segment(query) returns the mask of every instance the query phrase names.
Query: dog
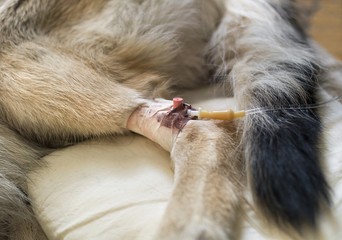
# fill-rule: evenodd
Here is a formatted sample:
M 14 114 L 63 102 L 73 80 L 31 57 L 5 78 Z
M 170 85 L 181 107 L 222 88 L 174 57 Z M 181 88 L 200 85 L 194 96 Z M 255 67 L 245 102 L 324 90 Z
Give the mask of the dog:
M 107 135 L 126 134 L 130 129 L 139 132 L 131 120 L 132 114 L 159 104 L 157 98 L 169 99 L 180 90 L 213 84 L 220 85 L 227 95 L 235 98 L 239 109 L 264 108 L 281 108 L 285 106 L 316 104 L 320 101 L 317 93 L 319 85 L 328 86 L 336 80 L 336 75 L 330 74 L 331 65 L 338 66 L 335 70 L 340 73 L 342 68 L 335 60 L 325 66 L 319 47 L 309 37 L 296 0 L 256 0 L 131 0 L 121 1 L 99 0 L 9 0 L 0 2 L 0 174 L 0 239 L 47 239 L 34 216 L 27 193 L 27 174 L 44 164 L 40 158 L 57 148 L 67 146 L 89 138 Z M 156 239 L 238 239 L 238 231 L 240 203 L 245 189 L 250 189 L 259 212 L 282 230 L 293 229 L 299 233 L 306 227 L 315 228 L 322 209 L 330 204 L 330 190 L 321 166 L 318 147 L 322 128 L 319 113 L 315 108 L 304 111 L 269 111 L 262 114 L 250 115 L 243 119 L 231 122 L 194 120 L 179 112 L 187 121 L 179 130 L 173 123 L 170 127 L 174 141 L 170 150 L 175 172 L 175 187 Z M 161 111 L 163 118 L 169 118 L 168 113 Z M 163 136 L 154 140 L 162 141 Z

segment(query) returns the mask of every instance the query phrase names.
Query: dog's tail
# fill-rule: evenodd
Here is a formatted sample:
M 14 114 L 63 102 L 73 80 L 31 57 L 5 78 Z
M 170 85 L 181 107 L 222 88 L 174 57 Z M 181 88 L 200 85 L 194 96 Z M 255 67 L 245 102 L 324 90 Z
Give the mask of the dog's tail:
M 329 188 L 319 161 L 319 140 L 321 129 L 321 124 L 317 109 L 307 109 L 303 110 L 287 108 L 282 110 L 270 111 L 249 116 L 246 121 L 244 136 L 245 157 L 247 161 L 247 170 L 249 174 L 249 181 L 253 194 L 254 199 L 259 208 L 270 220 L 276 223 L 281 227 L 292 227 L 300 232 L 304 226 L 316 226 L 318 215 L 321 211 L 322 203 L 329 203 Z M 316 93 L 316 72 L 313 68 L 306 66 L 278 64 L 278 71 L 283 70 L 296 77 L 305 94 L 297 94 L 294 89 L 288 95 L 274 92 L 271 87 L 253 89 L 251 95 L 255 106 L 271 106 L 277 108 L 285 105 L 310 104 L 317 104 Z
M 0 122 L 0 239 L 15 239 L 36 240 L 45 239 L 45 236 L 42 232 L 40 227 L 35 218 L 30 204 L 30 200 L 26 194 L 27 184 L 27 173 L 32 170 L 40 164 L 38 161 L 40 157 L 48 153 L 48 151 L 33 145 L 29 143 L 13 131 Z

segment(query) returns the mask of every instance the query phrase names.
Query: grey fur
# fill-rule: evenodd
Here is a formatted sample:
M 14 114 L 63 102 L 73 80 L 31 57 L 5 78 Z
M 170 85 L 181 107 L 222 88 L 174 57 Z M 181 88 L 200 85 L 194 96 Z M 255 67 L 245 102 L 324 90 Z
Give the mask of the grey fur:
M 8 239 L 19 240 L 25 238 L 25 240 L 36 240 L 45 239 L 45 234 L 41 231 L 40 227 L 35 218 L 30 205 L 30 200 L 26 194 L 28 177 L 27 179 L 27 174 L 38 167 L 42 167 L 43 163 L 39 158 L 49 153 L 49 150 L 41 148 L 25 140 L 15 132 L 11 130 L 4 124 L 0 122 L 0 239 Z
M 91 137 L 125 133 L 127 120 L 135 109 L 156 97 L 167 97 L 176 87 L 189 88 L 210 83 L 209 78 L 222 85 L 227 94 L 234 95 L 240 108 L 246 108 L 295 104 L 316 103 L 315 95 L 321 62 L 297 17 L 289 14 L 294 8 L 293 1 L 259 0 L 174 0 L 117 1 L 69 0 L 9 0 L 0 2 L 0 179 L 0 238 L 13 240 L 44 239 L 45 237 L 33 215 L 29 200 L 26 195 L 27 173 L 44 164 L 38 159 L 50 151 L 36 145 L 64 145 Z M 222 220 L 210 235 L 234 239 L 238 235 L 234 231 L 234 214 L 243 190 L 243 176 L 240 155 L 235 150 L 238 139 L 233 138 L 235 127 L 226 133 L 227 126 L 218 126 L 210 123 L 203 131 L 203 136 L 208 135 L 209 141 L 217 136 L 227 136 L 220 145 L 216 138 L 210 149 L 214 154 L 208 153 L 203 147 L 203 154 L 198 154 L 198 163 L 207 164 L 215 169 L 224 165 L 226 171 L 209 173 L 214 178 L 209 187 L 220 181 L 226 183 L 229 194 L 222 194 L 222 190 L 213 188 L 218 196 L 207 199 L 210 209 L 204 213 L 215 213 L 215 201 L 220 202 Z M 250 184 L 253 185 L 252 163 L 258 163 L 258 159 L 253 159 L 256 150 L 260 152 L 268 149 L 256 149 L 253 140 L 259 134 L 249 135 L 252 130 L 278 130 L 280 125 L 271 116 L 249 118 L 242 124 L 244 155 L 248 169 Z M 170 239 L 176 239 L 185 227 L 176 217 L 169 223 L 167 218 L 164 229 L 171 230 Z M 317 193 L 313 205 L 304 221 L 312 215 L 315 222 L 317 202 L 327 196 L 325 182 L 323 174 L 320 181 L 323 190 Z M 195 177 L 207 184 L 202 175 L 185 169 L 185 180 Z M 175 191 L 174 206 L 186 200 Z M 285 216 L 275 214 L 275 220 L 287 224 Z M 198 216 L 198 209 L 189 209 L 188 217 Z M 308 144 L 309 152 L 315 148 L 318 132 L 312 144 Z M 209 232 L 191 232 L 192 236 L 206 236 Z M 264 201 L 258 205 L 272 216 Z M 171 157 L 182 159 L 181 149 Z M 325 73 L 323 79 L 336 79 L 331 75 Z M 292 116 L 286 115 L 284 122 L 289 124 Z M 185 140 L 184 147 L 191 148 L 191 142 Z M 254 189 L 255 199 L 259 202 L 258 191 Z M 320 118 L 315 112 L 308 119 Z M 209 154 L 213 161 L 202 158 Z M 285 151 L 294 142 L 284 145 Z M 320 173 L 319 163 L 315 169 Z M 233 180 L 227 177 L 236 174 Z M 225 231 L 219 226 L 228 226 Z M 213 218 L 214 214 L 209 214 L 208 219 Z M 340 65 L 333 63 L 326 67 Z M 306 177 L 310 171 L 304 171 Z M 202 144 L 201 138 L 196 140 Z

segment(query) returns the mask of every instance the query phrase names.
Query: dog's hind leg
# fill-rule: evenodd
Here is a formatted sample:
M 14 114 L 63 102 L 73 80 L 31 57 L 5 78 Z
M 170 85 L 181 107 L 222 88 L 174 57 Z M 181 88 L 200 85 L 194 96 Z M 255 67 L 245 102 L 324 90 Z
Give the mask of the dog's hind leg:
M 21 240 L 41 240 L 46 239 L 46 237 L 33 214 L 29 199 L 25 192 L 26 192 L 28 178 L 27 177 L 27 173 L 42 165 L 42 162 L 38 161 L 39 158 L 49 152 L 48 150 L 40 148 L 31 143 L 29 143 L 13 131 L 9 129 L 2 123 L 0 123 L 0 239 Z

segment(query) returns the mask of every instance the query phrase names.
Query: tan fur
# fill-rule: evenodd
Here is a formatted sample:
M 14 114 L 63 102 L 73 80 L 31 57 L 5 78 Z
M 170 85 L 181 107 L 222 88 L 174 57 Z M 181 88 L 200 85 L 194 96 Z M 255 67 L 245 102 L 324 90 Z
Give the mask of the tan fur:
M 295 64 L 308 64 L 316 56 L 305 48 L 296 48 L 287 44 L 286 33 L 294 31 L 285 24 L 284 29 L 277 28 L 283 22 L 266 1 L 230 0 L 150 0 L 100 1 L 82 0 L 15 0 L 17 1 L 0 1 L 0 118 L 6 128 L 12 129 L 25 139 L 46 146 L 63 146 L 90 137 L 125 133 L 128 118 L 135 109 L 156 97 L 168 98 L 178 89 L 191 88 L 209 83 L 210 78 L 221 80 L 227 94 L 234 94 L 241 108 L 258 107 L 251 97 L 255 88 L 267 89 L 272 77 L 266 74 L 260 79 L 256 73 L 267 73 L 272 62 L 290 60 Z M 171 154 L 175 170 L 175 188 L 160 229 L 158 239 L 239 239 L 239 208 L 246 181 L 244 165 L 241 154 L 240 133 L 244 137 L 251 122 L 246 120 L 238 132 L 235 124 L 210 121 L 190 121 L 179 135 Z M 299 99 L 305 99 L 306 92 L 297 84 L 295 77 L 280 72 L 273 84 L 275 90 L 294 99 L 299 95 Z M 12 230 L 14 220 L 6 233 L 12 239 L 24 239 L 30 226 L 24 224 L 21 230 Z M 277 95 L 273 93 L 266 99 L 272 104 Z M 26 183 L 16 182 L 18 192 Z M 36 226 L 36 221 L 31 221 L 32 228 Z M 31 169 L 24 169 L 25 174 Z
M 242 172 L 243 166 L 240 149 L 237 145 L 237 141 L 236 128 L 233 123 L 227 123 L 208 121 L 190 121 L 179 135 L 176 144 L 171 153 L 175 170 L 175 186 L 158 235 L 157 239 L 238 239 L 239 235 L 239 207 L 241 198 L 244 190 Z M 222 143 L 221 139 L 228 140 Z
M 0 59 L 0 102 L 1 118 L 10 127 L 14 129 L 27 139 L 49 146 L 60 146 L 93 136 L 124 133 L 128 116 L 139 106 L 156 97 L 169 97 L 173 87 L 194 87 L 207 78 L 208 72 L 203 55 L 206 45 L 222 14 L 222 8 L 218 1 L 94 1 L 83 0 L 77 1 L 5 1 L 0 11 Z M 27 230 L 16 227 L 10 235 L 11 239 L 19 238 L 27 235 Z
M 33 33 L 23 27 L 24 36 L 20 36 L 20 32 L 13 32 L 13 38 L 20 38 L 18 46 L 3 48 L 0 67 L 1 74 L 0 103 L 3 114 L 9 125 L 19 130 L 22 135 L 42 142 L 54 140 L 61 141 L 70 138 L 109 134 L 122 132 L 128 117 L 134 109 L 144 102 L 141 97 L 150 98 L 164 96 L 171 85 L 181 85 L 186 78 L 189 87 L 206 75 L 204 66 L 204 61 L 201 55 L 205 44 L 205 38 L 209 38 L 210 29 L 202 31 L 202 25 L 197 29 L 192 29 L 194 20 L 202 21 L 199 15 L 193 11 L 193 3 L 173 3 L 166 1 L 158 4 L 148 1 L 140 4 L 134 0 L 123 3 L 102 1 L 96 2 L 84 1 L 62 1 L 50 2 L 44 10 L 44 1 L 24 1 L 21 7 L 38 8 L 34 11 L 42 11 L 42 19 L 31 18 L 27 21 L 36 23 Z M 202 22 L 214 27 L 214 20 L 209 14 Z M 19 17 L 3 16 L 3 21 L 9 23 Z M 200 38 L 194 45 L 192 38 Z M 1 30 L 8 31 L 5 24 Z M 132 14 L 137 15 L 135 19 L 130 18 Z M 150 15 L 144 13 L 149 8 Z M 128 11 L 129 16 L 121 12 Z M 3 41 L 10 41 L 7 36 Z M 51 15 L 56 17 L 51 20 Z M 42 132 L 37 134 L 37 129 Z M 23 6 L 29 4 L 33 6 Z

